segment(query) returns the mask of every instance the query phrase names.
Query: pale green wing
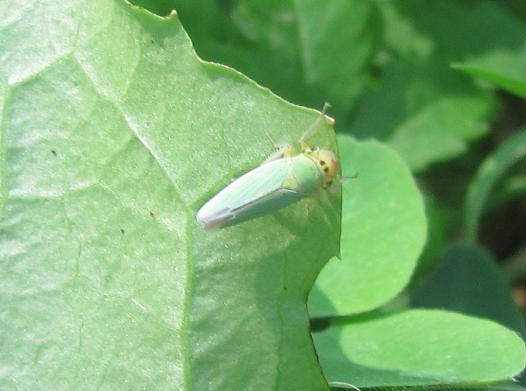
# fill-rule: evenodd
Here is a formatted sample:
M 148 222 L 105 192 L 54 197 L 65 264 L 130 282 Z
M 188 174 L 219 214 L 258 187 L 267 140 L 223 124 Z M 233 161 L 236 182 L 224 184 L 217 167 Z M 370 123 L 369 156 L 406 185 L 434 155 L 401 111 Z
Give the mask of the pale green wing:
M 276 211 L 300 200 L 305 197 L 305 195 L 289 189 L 279 189 L 266 195 L 250 204 L 245 205 L 235 210 L 230 211 L 230 217 L 225 220 L 221 225 L 224 226 L 236 224 L 268 214 Z
M 294 178 L 291 174 L 293 158 L 283 158 L 262 165 L 238 178 L 218 193 L 201 208 L 196 217 L 198 222 L 205 228 L 211 228 L 234 224 L 269 213 L 286 206 L 301 199 L 303 195 L 293 190 L 284 188 L 283 184 Z

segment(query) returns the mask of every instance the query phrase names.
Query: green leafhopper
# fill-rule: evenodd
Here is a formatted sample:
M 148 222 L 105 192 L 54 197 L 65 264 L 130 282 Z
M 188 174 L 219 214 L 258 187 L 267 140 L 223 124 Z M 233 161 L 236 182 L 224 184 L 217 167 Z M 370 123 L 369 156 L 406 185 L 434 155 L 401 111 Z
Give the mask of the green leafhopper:
M 290 145 L 283 145 L 273 154 L 259 166 L 243 175 L 232 182 L 202 206 L 197 213 L 196 220 L 205 229 L 218 228 L 236 224 L 268 214 L 285 207 L 331 186 L 339 171 L 339 162 L 335 154 L 331 151 L 309 146 L 305 141 L 309 137 L 317 130 L 328 106 L 326 103 L 320 116 L 315 122 L 303 135 L 300 140 L 301 153 L 295 155 L 293 149 Z

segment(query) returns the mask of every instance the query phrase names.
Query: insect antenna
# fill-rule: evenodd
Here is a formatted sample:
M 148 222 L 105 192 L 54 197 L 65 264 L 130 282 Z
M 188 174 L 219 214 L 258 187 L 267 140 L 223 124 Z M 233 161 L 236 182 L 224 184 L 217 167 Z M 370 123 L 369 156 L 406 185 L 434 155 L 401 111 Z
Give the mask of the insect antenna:
M 327 102 L 325 102 L 319 117 L 316 120 L 309 128 L 305 131 L 300 139 L 301 148 L 303 149 L 307 146 L 305 142 L 305 140 L 312 136 L 317 130 L 320 124 L 326 113 L 327 109 L 331 107 L 331 105 Z
M 351 176 L 342 176 L 340 177 L 340 181 L 342 184 L 346 182 L 347 180 L 356 179 L 357 179 L 359 175 L 357 174 L 359 173 L 356 173 Z

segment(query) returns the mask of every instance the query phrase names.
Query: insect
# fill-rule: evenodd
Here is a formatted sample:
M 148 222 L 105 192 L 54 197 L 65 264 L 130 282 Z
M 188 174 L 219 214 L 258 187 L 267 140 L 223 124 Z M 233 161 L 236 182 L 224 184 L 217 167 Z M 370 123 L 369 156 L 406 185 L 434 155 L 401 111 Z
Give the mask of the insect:
M 274 153 L 259 166 L 236 179 L 213 197 L 200 208 L 196 216 L 197 222 L 205 229 L 220 228 L 226 226 L 233 225 L 271 213 L 285 207 L 331 186 L 339 171 L 339 162 L 335 154 L 331 151 L 309 146 L 305 141 L 316 132 L 325 114 L 328 104 L 325 104 L 320 116 L 302 136 L 299 142 L 301 147 L 301 153 L 295 154 L 292 146 L 286 144 L 276 145 L 271 138 L 272 143 L 278 148 Z

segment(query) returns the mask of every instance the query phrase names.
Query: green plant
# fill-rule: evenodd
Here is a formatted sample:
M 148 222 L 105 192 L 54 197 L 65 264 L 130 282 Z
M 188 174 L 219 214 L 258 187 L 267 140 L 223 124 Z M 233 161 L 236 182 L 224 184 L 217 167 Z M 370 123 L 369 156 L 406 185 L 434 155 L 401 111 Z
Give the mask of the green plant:
M 44 2 L 36 6 L 14 0 L 0 12 L 0 390 L 297 390 L 486 387 L 500 391 L 520 387 L 510 380 L 524 369 L 524 322 L 508 288 L 524 271 L 515 260 L 525 244 L 494 231 L 485 219 L 505 207 L 522 208 L 526 185 L 517 165 L 524 162 L 524 122 L 514 112 L 526 94 L 522 33 L 514 3 L 433 1 L 424 14 L 418 1 L 314 0 L 268 1 L 143 1 Z M 203 203 L 234 178 L 260 164 L 272 150 L 264 135 L 269 130 L 277 141 L 294 144 L 318 114 L 299 105 L 321 108 L 324 101 L 332 102 L 337 137 L 329 128 L 314 137 L 316 144 L 340 152 L 343 176 L 355 176 L 343 183 L 343 196 L 326 192 L 310 208 L 310 199 L 242 225 L 205 233 L 195 222 L 195 213 Z M 507 281 L 500 265 L 510 270 Z M 516 97 L 494 90 L 501 87 Z M 493 142 L 492 133 L 505 141 Z

